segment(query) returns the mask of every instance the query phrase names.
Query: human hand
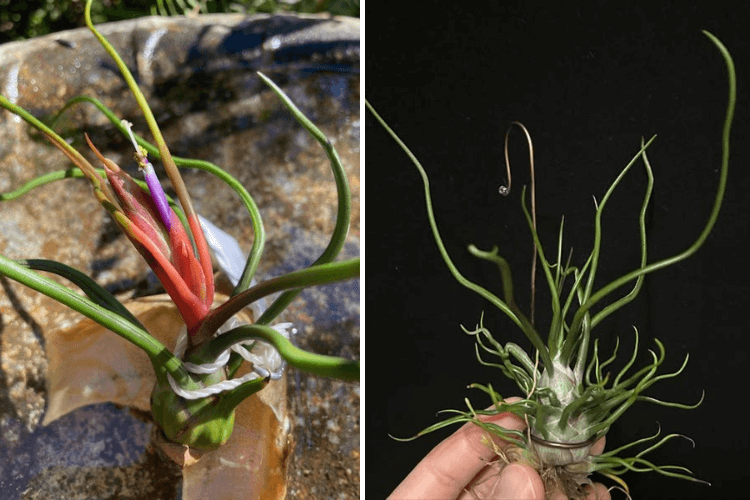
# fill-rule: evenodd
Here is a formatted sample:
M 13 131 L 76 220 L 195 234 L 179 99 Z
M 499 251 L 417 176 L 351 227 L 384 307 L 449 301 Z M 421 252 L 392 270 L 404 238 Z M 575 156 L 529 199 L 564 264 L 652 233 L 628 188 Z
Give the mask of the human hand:
M 491 446 L 486 445 L 486 432 L 473 423 L 467 423 L 435 447 L 411 472 L 388 498 L 392 500 L 453 500 L 486 499 L 509 500 L 546 500 L 544 484 L 536 469 L 524 462 L 513 462 L 503 467 L 499 473 L 497 467 L 489 464 L 496 456 Z M 494 416 L 480 416 L 481 420 L 493 423 L 510 430 L 525 430 L 526 424 L 522 419 L 510 413 L 502 413 Z M 612 500 L 606 488 L 602 483 L 596 483 L 587 490 L 587 500 Z M 591 454 L 596 455 L 603 452 L 606 441 L 602 438 L 592 446 Z M 549 500 L 566 500 L 566 496 L 560 492 L 553 492 Z M 507 442 L 493 436 L 492 438 L 499 447 L 504 448 L 508 446 Z M 517 402 L 520 398 L 508 398 L 508 402 Z

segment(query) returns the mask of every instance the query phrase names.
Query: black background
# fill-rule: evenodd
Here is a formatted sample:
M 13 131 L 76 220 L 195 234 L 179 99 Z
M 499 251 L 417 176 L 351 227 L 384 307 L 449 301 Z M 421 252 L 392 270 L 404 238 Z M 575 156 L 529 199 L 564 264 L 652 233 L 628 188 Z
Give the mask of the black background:
M 748 394 L 747 349 L 750 268 L 746 250 L 749 199 L 747 82 L 749 78 L 748 8 L 724 7 L 722 3 L 654 2 L 648 7 L 620 3 L 434 2 L 371 1 L 366 10 L 366 97 L 422 161 L 430 177 L 437 220 L 449 253 L 465 276 L 500 294 L 499 272 L 490 264 L 471 257 L 465 249 L 470 242 L 486 250 L 496 243 L 512 266 L 518 304 L 528 311 L 531 239 L 521 211 L 520 188 L 529 182 L 526 146 L 518 129 L 512 133 L 513 193 L 505 199 L 496 193 L 504 179 L 503 136 L 510 121 L 520 120 L 530 129 L 536 150 L 537 206 L 540 236 L 550 258 L 555 257 L 560 216 L 565 215 L 565 254 L 573 247 L 573 263 L 580 266 L 592 247 L 594 196 L 600 199 L 620 170 L 637 153 L 641 136 L 659 135 L 648 152 L 657 182 L 647 217 L 650 262 L 681 252 L 696 239 L 711 209 L 718 180 L 721 129 L 725 111 L 727 82 L 723 59 L 699 30 L 706 29 L 718 36 L 732 52 L 737 67 L 738 93 L 727 194 L 717 225 L 702 249 L 693 258 L 649 276 L 638 299 L 600 324 L 595 331 L 608 358 L 616 336 L 622 341 L 617 366 L 622 366 L 633 350 L 633 325 L 641 332 L 641 353 L 635 366 L 644 366 L 655 336 L 666 345 L 665 372 L 677 369 L 688 352 L 691 360 L 681 376 L 655 384 L 648 395 L 689 404 L 706 394 L 701 408 L 690 411 L 637 403 L 612 428 L 607 438 L 610 449 L 654 433 L 659 422 L 663 433 L 681 433 L 694 438 L 696 446 L 679 439 L 648 455 L 654 463 L 684 465 L 714 486 L 708 487 L 651 473 L 624 475 L 634 498 L 746 498 L 748 426 L 745 407 Z M 422 185 L 415 168 L 367 112 L 366 123 L 366 320 L 367 380 L 365 413 L 366 493 L 373 498 L 384 498 L 433 446 L 455 429 L 445 430 L 402 444 L 387 436 L 408 437 L 439 420 L 438 410 L 464 407 L 465 396 L 478 408 L 491 404 L 486 395 L 466 388 L 471 382 L 491 383 L 504 397 L 520 393 L 497 369 L 481 367 L 475 359 L 473 339 L 463 334 L 458 325 L 473 327 L 484 310 L 486 325 L 499 341 L 531 346 L 519 330 L 492 305 L 456 283 L 441 260 L 427 223 Z M 603 220 L 604 237 L 597 288 L 639 265 L 637 219 L 646 178 L 640 162 L 627 176 L 607 206 Z M 549 303 L 542 274 L 537 277 L 537 327 L 548 324 Z

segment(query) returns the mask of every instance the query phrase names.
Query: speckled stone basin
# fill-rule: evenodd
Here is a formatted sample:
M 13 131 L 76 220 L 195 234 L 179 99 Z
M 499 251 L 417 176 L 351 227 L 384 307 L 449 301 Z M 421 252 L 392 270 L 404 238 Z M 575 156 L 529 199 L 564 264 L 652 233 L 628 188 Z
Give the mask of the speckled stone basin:
M 308 266 L 326 246 L 336 218 L 336 190 L 325 155 L 254 73 L 261 70 L 278 84 L 335 144 L 349 175 L 354 201 L 351 231 L 342 257 L 359 255 L 359 20 L 312 16 L 262 16 L 212 15 L 195 18 L 152 18 L 102 25 L 101 29 L 131 68 L 151 105 L 172 152 L 177 156 L 207 159 L 222 166 L 243 183 L 259 205 L 267 232 L 266 250 L 258 274 L 261 279 Z M 45 411 L 47 367 L 44 336 L 57 322 L 75 319 L 62 306 L 3 277 L 0 281 L 0 487 L 3 498 L 180 498 L 180 472 L 147 450 L 152 425 L 135 417 L 128 409 L 105 404 L 82 408 L 44 427 L 40 424 Z M 39 189 L 17 200 L 0 204 L 0 252 L 10 258 L 52 258 L 82 270 L 115 293 L 143 293 L 154 288 L 154 279 L 144 262 L 95 201 L 85 180 L 65 180 Z M 146 128 L 135 102 L 109 57 L 87 30 L 75 30 L 0 46 L 0 93 L 38 116 L 49 116 L 70 98 L 84 94 L 98 98 L 143 134 Z M 289 372 L 289 400 L 295 444 L 289 474 L 289 498 L 357 498 L 359 489 L 359 385 L 315 378 L 293 370 Z M 359 354 L 359 284 L 354 281 L 305 291 L 280 319 L 294 322 L 299 331 L 294 340 L 302 348 L 356 359 Z M 64 157 L 13 115 L 0 111 L 0 192 L 8 192 L 41 173 L 69 167 Z M 235 237 L 248 252 L 253 241 L 249 220 L 238 199 L 219 181 L 195 170 L 183 173 L 198 212 Z M 84 130 L 106 155 L 134 174 L 131 147 L 94 107 L 83 104 L 71 109 L 59 126 L 81 151 Z

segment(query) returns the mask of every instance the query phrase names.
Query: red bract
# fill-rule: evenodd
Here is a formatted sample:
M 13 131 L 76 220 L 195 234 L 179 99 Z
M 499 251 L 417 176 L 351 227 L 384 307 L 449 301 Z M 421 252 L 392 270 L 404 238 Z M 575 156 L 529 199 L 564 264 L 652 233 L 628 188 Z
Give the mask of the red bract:
M 111 190 L 101 189 L 99 175 L 96 180 L 87 175 L 94 185 L 97 197 L 136 248 L 146 260 L 180 311 L 190 333 L 194 333 L 208 313 L 213 302 L 213 276 L 209 273 L 204 273 L 202 264 L 194 253 L 192 243 L 179 218 L 170 207 L 171 227 L 167 228 L 160 218 L 156 205 L 148 192 L 135 183 L 131 177 L 112 161 L 103 157 L 86 136 L 89 145 L 104 166 Z M 200 227 L 196 220 L 190 227 Z

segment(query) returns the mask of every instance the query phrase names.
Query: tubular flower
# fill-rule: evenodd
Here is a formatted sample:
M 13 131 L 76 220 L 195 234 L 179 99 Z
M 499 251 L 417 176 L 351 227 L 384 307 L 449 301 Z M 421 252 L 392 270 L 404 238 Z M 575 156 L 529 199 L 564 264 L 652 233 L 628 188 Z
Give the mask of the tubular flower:
M 103 164 L 111 190 L 106 188 L 98 174 L 90 171 L 86 174 L 94 185 L 96 196 L 150 266 L 178 308 L 190 333 L 194 333 L 208 313 L 213 302 L 213 276 L 209 273 L 204 273 L 202 264 L 196 256 L 190 239 L 180 220 L 172 209 L 165 203 L 166 199 L 150 164 L 140 149 L 136 154 L 139 165 L 145 170 L 146 178 L 151 194 L 137 184 L 131 177 L 112 161 L 103 156 L 86 136 L 89 146 Z

